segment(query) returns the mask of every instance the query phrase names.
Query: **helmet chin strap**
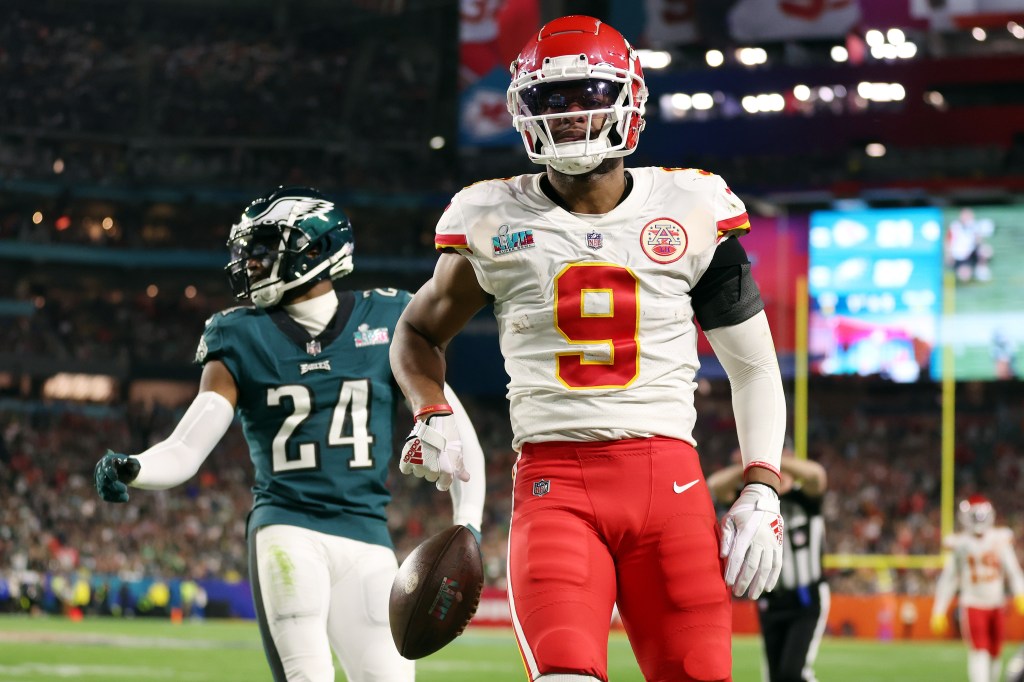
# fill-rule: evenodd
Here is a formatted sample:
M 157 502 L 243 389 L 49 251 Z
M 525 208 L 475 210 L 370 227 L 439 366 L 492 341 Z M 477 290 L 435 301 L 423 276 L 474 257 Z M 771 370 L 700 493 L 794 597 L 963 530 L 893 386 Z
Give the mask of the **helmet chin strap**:
M 606 156 L 602 149 L 607 147 L 607 143 L 603 140 L 589 142 L 572 142 L 554 146 L 558 155 L 565 158 L 555 158 L 547 160 L 547 164 L 557 171 L 567 175 L 580 175 L 593 170 L 599 166 Z M 551 153 L 551 146 L 545 145 L 542 149 L 543 153 L 547 154 Z M 587 151 L 589 145 L 590 150 L 599 152 L 585 155 L 582 153 Z

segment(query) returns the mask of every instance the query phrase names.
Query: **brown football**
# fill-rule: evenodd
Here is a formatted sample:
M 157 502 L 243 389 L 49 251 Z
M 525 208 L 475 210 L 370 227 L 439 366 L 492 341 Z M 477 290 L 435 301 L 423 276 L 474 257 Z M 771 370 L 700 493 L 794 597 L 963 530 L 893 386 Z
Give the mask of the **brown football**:
M 390 625 L 394 641 L 400 654 L 407 659 L 419 659 L 438 651 L 462 633 L 478 607 L 483 585 L 483 568 L 479 546 L 471 531 L 461 525 L 455 525 L 427 539 L 409 554 L 400 567 L 392 586 L 389 604 Z

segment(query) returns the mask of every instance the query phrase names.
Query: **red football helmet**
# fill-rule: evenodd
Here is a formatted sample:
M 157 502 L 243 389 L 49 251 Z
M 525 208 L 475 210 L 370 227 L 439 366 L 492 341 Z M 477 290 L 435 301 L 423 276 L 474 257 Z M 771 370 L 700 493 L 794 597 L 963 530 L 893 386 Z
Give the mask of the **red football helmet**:
M 995 512 L 991 502 L 984 496 L 977 493 L 961 501 L 959 505 L 959 518 L 964 528 L 971 532 L 979 534 L 994 526 Z
M 558 171 L 573 175 L 584 173 L 596 168 L 605 158 L 628 155 L 634 151 L 644 124 L 645 103 L 648 95 L 637 53 L 618 31 L 597 19 L 586 16 L 566 16 L 547 23 L 526 44 L 510 67 L 512 80 L 507 92 L 507 104 L 516 130 L 520 132 L 529 157 L 534 163 L 549 164 Z M 550 123 L 553 119 L 566 119 L 566 111 L 574 101 L 580 104 L 580 115 L 586 115 L 588 132 L 583 140 L 555 142 Z M 590 124 L 597 115 L 606 117 L 600 131 L 595 135 Z

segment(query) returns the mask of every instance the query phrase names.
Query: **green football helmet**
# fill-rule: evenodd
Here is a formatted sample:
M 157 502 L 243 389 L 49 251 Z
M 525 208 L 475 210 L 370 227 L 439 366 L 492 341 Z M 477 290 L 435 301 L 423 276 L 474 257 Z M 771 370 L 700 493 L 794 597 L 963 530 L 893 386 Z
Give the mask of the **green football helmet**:
M 232 226 L 228 242 L 230 261 L 225 268 L 235 297 L 240 300 L 250 299 L 260 309 L 277 305 L 287 291 L 328 278 L 337 279 L 352 271 L 354 244 L 350 221 L 341 209 L 315 189 L 306 187 L 281 187 L 270 195 L 255 200 L 244 210 L 239 222 Z M 249 268 L 252 260 L 257 260 L 261 268 Z

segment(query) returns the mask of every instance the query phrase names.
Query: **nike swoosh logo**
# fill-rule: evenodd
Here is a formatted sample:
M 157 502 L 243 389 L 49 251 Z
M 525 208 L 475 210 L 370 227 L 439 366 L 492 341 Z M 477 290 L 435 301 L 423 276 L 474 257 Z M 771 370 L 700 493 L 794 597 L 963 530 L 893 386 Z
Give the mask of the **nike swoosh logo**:
M 674 482 L 673 485 L 674 492 L 677 494 L 681 494 L 698 483 L 700 479 L 696 479 L 692 481 L 683 485 L 678 485 L 680 484 Z

